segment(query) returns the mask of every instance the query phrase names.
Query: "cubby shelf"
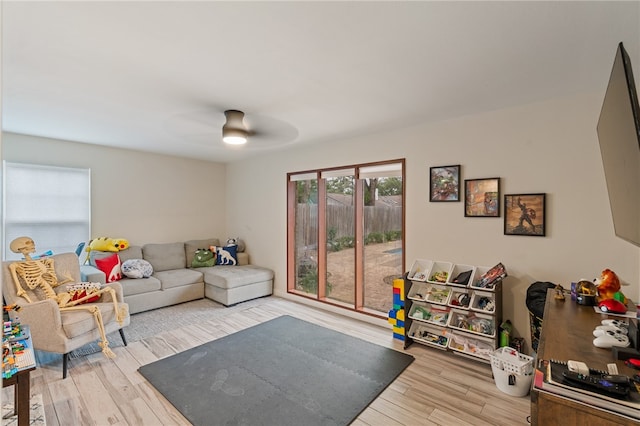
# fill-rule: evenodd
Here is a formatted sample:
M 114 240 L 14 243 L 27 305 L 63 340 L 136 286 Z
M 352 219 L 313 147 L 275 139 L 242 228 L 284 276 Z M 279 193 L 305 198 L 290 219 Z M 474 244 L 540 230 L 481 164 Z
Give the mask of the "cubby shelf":
M 430 347 L 470 357 L 479 361 L 490 363 L 490 355 L 499 345 L 499 336 L 498 329 L 502 321 L 502 279 L 507 275 L 502 264 L 496 265 L 503 268 L 501 272 L 493 275 L 496 267 L 492 268 L 447 262 L 417 259 L 405 276 L 405 294 L 407 318 L 405 325 L 405 348 L 415 342 Z M 486 275 L 492 275 L 493 283 Z

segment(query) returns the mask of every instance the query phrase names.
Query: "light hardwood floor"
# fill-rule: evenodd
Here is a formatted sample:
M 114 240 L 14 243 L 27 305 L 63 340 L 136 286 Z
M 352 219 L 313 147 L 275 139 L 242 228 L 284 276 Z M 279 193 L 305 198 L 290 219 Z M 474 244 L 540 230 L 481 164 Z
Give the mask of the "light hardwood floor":
M 403 350 L 401 342 L 393 339 L 389 329 L 334 314 L 276 297 L 269 297 L 247 303 L 229 315 L 206 323 L 195 324 L 121 347 L 114 348 L 116 359 L 107 359 L 99 353 L 71 360 L 68 377 L 61 379 L 61 356 L 37 352 L 38 368 L 33 372 L 31 393 L 43 395 L 48 426 L 90 425 L 189 425 L 188 421 L 151 386 L 137 371 L 139 366 L 285 314 L 300 318 L 387 347 Z M 406 351 L 415 357 L 415 361 L 376 399 L 359 416 L 352 424 L 356 426 L 375 425 L 393 426 L 406 425 L 526 425 L 530 410 L 529 397 L 518 398 L 502 393 L 494 384 L 490 365 L 415 344 Z M 13 398 L 12 387 L 2 390 L 2 400 Z M 215 416 L 210 423 L 215 426 Z

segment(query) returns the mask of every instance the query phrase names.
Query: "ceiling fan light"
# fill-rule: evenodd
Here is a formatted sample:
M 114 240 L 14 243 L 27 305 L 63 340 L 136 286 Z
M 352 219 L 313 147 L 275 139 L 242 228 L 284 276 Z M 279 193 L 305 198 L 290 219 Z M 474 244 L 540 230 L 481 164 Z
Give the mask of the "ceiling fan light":
M 243 130 L 239 129 L 233 129 L 223 128 L 223 142 L 233 145 L 241 145 L 247 143 L 247 132 Z
M 248 135 L 248 131 L 247 131 L 243 121 L 244 113 L 236 110 L 226 110 L 225 115 L 227 120 L 222 129 L 223 142 L 234 145 L 241 145 L 247 142 Z

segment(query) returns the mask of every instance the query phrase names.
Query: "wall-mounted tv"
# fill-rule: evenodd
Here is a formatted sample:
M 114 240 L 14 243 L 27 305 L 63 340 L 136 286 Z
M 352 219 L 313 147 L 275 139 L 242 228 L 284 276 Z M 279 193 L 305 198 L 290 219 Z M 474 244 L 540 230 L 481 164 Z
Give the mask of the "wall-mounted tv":
M 615 235 L 635 245 L 640 247 L 640 110 L 630 58 L 621 41 L 618 46 L 597 127 L 597 131 L 613 220 Z

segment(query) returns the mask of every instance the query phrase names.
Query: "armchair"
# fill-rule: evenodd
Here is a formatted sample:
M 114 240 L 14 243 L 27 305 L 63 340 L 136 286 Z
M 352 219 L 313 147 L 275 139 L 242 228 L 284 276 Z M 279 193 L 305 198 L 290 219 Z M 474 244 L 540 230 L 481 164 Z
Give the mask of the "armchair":
M 37 350 L 63 354 L 63 378 L 66 378 L 68 358 L 70 352 L 101 338 L 101 334 L 95 316 L 88 310 L 61 310 L 55 299 L 47 298 L 39 287 L 32 291 L 28 286 L 21 285 L 31 303 L 24 297 L 18 296 L 18 292 L 9 266 L 15 261 L 4 261 L 2 267 L 2 275 L 3 281 L 2 290 L 5 304 L 11 304 L 15 303 L 20 306 L 20 311 L 14 314 L 19 317 L 22 323 L 29 325 L 31 333 L 33 347 Z M 103 293 L 98 301 L 91 304 L 98 307 L 103 321 L 105 333 L 119 332 L 125 346 L 128 345 L 122 328 L 130 324 L 128 306 L 123 299 L 123 292 L 120 283 L 115 282 L 107 285 L 114 289 L 119 308 L 124 310 L 125 314 L 121 324 L 117 321 L 114 304 L 110 292 Z M 54 262 L 54 270 L 59 282 L 69 281 L 74 284 L 81 281 L 79 260 L 75 253 L 64 253 L 51 256 Z M 54 288 L 55 293 L 66 292 L 67 283 Z

